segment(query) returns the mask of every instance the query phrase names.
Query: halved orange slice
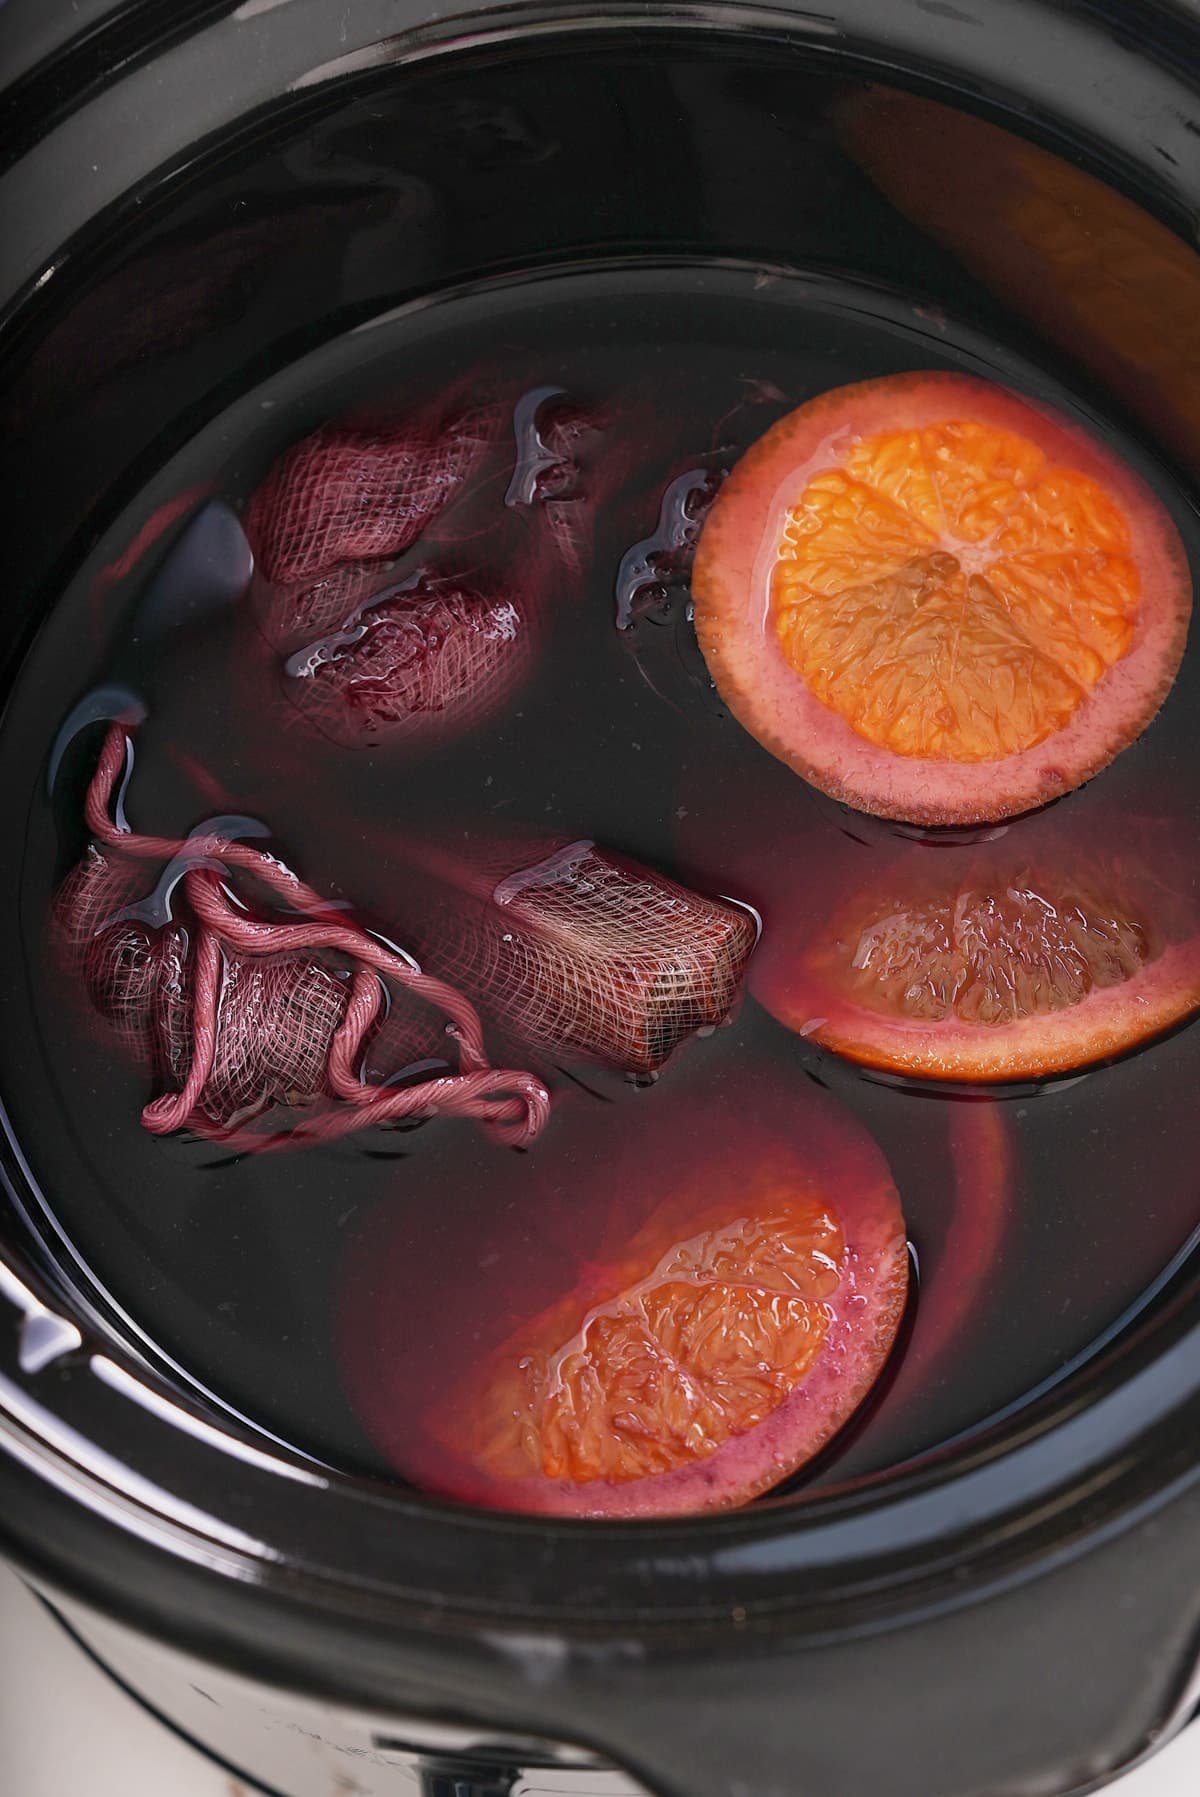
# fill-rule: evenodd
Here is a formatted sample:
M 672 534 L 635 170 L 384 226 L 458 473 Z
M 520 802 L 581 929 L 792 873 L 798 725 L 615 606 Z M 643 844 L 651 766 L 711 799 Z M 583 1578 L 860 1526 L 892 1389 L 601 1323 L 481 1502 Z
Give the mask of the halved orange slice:
M 860 1064 L 924 1078 L 997 1082 L 1060 1074 L 1122 1055 L 1187 1018 L 1200 1006 L 1200 945 L 1193 897 L 1166 827 L 1125 822 L 1113 836 L 1022 828 L 1021 834 L 968 850 L 907 849 L 886 865 L 829 893 L 829 910 L 805 931 L 766 932 L 755 994 L 780 1020 L 804 1036 Z
M 697 636 L 716 686 L 733 713 L 764 746 L 816 786 L 860 810 L 930 825 L 992 820 L 1029 810 L 1077 786 L 1108 764 L 1152 720 L 1178 671 L 1190 618 L 1191 586 L 1182 544 L 1163 505 L 1139 477 L 1081 430 L 990 382 L 922 372 L 852 385 L 824 394 L 782 419 L 747 453 L 719 494 L 701 535 L 693 578 Z
M 385 1206 L 360 1259 L 340 1332 L 346 1383 L 366 1427 L 401 1471 L 428 1490 L 493 1508 L 557 1515 L 634 1517 L 682 1514 L 742 1504 L 802 1467 L 837 1433 L 867 1397 L 890 1354 L 906 1301 L 909 1258 L 899 1198 L 884 1156 L 856 1118 L 802 1075 L 737 1053 L 695 1083 L 663 1085 L 620 1110 L 565 1098 L 532 1160 L 488 1163 L 485 1200 L 440 1192 L 435 1217 L 417 1210 L 410 1182 L 404 1206 Z
M 591 1268 L 583 1283 L 503 1343 L 475 1387 L 452 1408 L 447 1435 L 462 1457 L 455 1493 L 491 1505 L 562 1514 L 658 1516 L 741 1504 L 777 1483 L 818 1452 L 863 1402 L 887 1358 L 903 1311 L 907 1280 L 906 1248 L 896 1193 L 882 1168 L 868 1185 L 841 1189 L 796 1152 L 774 1151 L 703 1173 L 694 1192 L 658 1208 L 616 1263 Z

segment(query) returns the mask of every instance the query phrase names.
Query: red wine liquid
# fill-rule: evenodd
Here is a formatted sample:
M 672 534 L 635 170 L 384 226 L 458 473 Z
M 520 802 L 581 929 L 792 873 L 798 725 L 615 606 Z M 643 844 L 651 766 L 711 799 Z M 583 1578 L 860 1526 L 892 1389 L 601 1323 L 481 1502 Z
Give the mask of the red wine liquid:
M 533 836 L 587 838 L 685 881 L 701 860 L 712 890 L 739 897 L 737 865 L 724 863 L 720 806 L 750 799 L 777 768 L 723 711 L 698 654 L 688 615 L 687 555 L 704 500 L 748 445 L 785 412 L 826 387 L 913 368 L 954 369 L 1008 382 L 1108 436 L 1164 496 L 1196 562 L 1197 520 L 1144 450 L 1114 433 L 1100 412 L 992 340 L 885 291 L 728 263 L 628 263 L 490 283 L 383 317 L 318 351 L 241 399 L 157 474 L 80 569 L 29 652 L 0 736 L 4 838 L 21 852 L 20 925 L 0 939 L 7 999 L 0 1076 L 11 1126 L 45 1202 L 39 1225 L 157 1362 L 263 1430 L 335 1466 L 392 1477 L 422 1466 L 424 1418 L 513 1328 L 554 1297 L 621 1229 L 620 1195 L 581 1211 L 568 1170 L 636 1119 L 644 1129 L 663 1093 L 746 1092 L 758 1081 L 825 1084 L 884 1149 L 902 1198 L 919 1278 L 893 1365 L 861 1417 L 795 1489 L 877 1471 L 959 1437 L 1061 1376 L 1146 1303 L 1188 1249 L 1198 1216 L 1200 1033 L 1195 1027 L 1079 1079 L 971 1096 L 889 1085 L 822 1054 L 746 999 L 731 1026 L 686 1046 L 653 1083 L 573 1066 L 555 1073 L 554 1180 L 535 1149 L 517 1159 L 463 1121 L 375 1131 L 300 1152 L 252 1155 L 189 1137 L 152 1138 L 138 1120 L 151 1089 L 57 971 L 45 935 L 54 887 L 83 850 L 82 796 L 116 693 L 145 709 L 125 805 L 138 830 L 179 837 L 215 813 L 251 817 L 270 827 L 270 846 L 310 884 L 386 929 L 405 875 L 398 844 L 501 827 Z M 238 519 L 278 454 L 324 422 L 395 419 L 454 393 L 502 407 L 501 451 L 464 506 L 450 556 L 459 575 L 540 583 L 532 663 L 518 691 L 473 730 L 434 746 L 334 741 L 295 706 L 245 590 L 247 550 Z M 1200 684 L 1194 648 L 1160 718 L 1108 773 L 1062 806 L 1169 817 L 1184 836 L 1200 826 L 1194 731 Z M 517 503 L 528 480 L 530 396 L 554 388 L 601 433 L 590 460 L 591 521 L 567 555 L 547 556 L 536 506 Z M 365 1320 L 390 1410 L 387 1455 L 357 1413 L 345 1383 L 345 1341 Z M 830 854 L 857 836 L 864 868 L 887 865 L 897 834 L 812 797 Z M 421 540 L 400 558 L 397 580 L 430 561 Z

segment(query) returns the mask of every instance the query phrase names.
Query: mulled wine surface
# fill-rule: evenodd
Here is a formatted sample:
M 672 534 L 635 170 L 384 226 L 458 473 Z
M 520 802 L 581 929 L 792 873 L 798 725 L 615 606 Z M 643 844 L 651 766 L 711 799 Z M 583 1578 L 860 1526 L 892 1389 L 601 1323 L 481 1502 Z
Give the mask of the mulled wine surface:
M 83 806 L 112 719 L 138 719 L 118 798 L 134 831 L 176 841 L 220 818 L 233 836 L 265 847 L 333 908 L 400 948 L 414 853 L 463 854 L 503 836 L 556 854 L 581 843 L 647 868 L 774 927 L 746 841 L 795 842 L 789 903 L 821 920 L 832 866 L 856 858 L 861 887 L 885 889 L 898 855 L 969 859 L 988 832 L 921 833 L 855 815 L 784 770 L 723 711 L 691 630 L 687 568 L 705 507 L 748 445 L 804 399 L 843 383 L 920 368 L 980 375 L 1055 406 L 1109 442 L 1160 493 L 1197 567 L 1197 518 L 1145 449 L 1115 433 L 1100 411 L 991 339 L 886 292 L 732 265 L 682 263 L 582 269 L 468 288 L 362 326 L 241 400 L 158 475 L 97 547 L 35 640 L 3 721 L 3 829 L 21 869 L 20 929 L 0 939 L 6 1007 L 0 1073 L 11 1128 L 46 1204 L 39 1228 L 66 1248 L 159 1364 L 293 1447 L 347 1470 L 438 1483 L 437 1420 L 504 1340 L 640 1227 L 654 1182 L 705 1181 L 705 1129 L 753 1133 L 825 1088 L 886 1156 L 904 1211 L 914 1276 L 901 1338 L 868 1405 L 788 1492 L 877 1471 L 960 1436 L 1054 1380 L 1134 1315 L 1188 1250 L 1197 1219 L 1199 1031 L 1189 1026 L 1114 1064 L 1036 1085 L 938 1089 L 865 1074 L 783 1027 L 746 994 L 726 1027 L 700 1030 L 655 1074 L 542 1057 L 552 1114 L 536 1143 L 516 1153 L 469 1116 L 442 1115 L 264 1152 L 238 1135 L 148 1132 L 140 1116 L 156 1088 L 65 972 L 48 930 L 54 894 L 89 842 Z M 447 580 L 493 642 L 518 620 L 521 663 L 458 728 L 417 738 L 385 728 L 369 703 L 350 720 L 313 693 L 371 615 L 336 593 L 299 646 L 278 629 L 280 587 L 304 578 L 303 558 L 249 578 L 247 507 L 287 446 L 332 422 L 369 436 L 405 420 L 450 418 L 476 418 L 483 446 L 452 502 L 368 584 L 368 598 Z M 1047 814 L 1097 835 L 1143 830 L 1182 855 L 1200 827 L 1193 731 L 1200 690 L 1193 648 L 1158 720 L 1104 774 Z M 521 1068 L 519 1050 L 488 1037 L 493 1064 Z M 632 1184 L 624 1172 L 632 1143 L 649 1176 Z

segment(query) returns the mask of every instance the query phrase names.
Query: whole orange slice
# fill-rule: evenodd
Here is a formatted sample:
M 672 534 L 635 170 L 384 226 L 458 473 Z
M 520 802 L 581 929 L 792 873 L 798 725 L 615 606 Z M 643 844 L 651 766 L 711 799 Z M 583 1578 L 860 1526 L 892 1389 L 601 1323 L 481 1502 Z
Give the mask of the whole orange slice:
M 700 538 L 693 579 L 697 636 L 716 686 L 733 713 L 759 742 L 816 786 L 860 810 L 930 825 L 992 820 L 1032 809 L 1077 786 L 1108 764 L 1152 719 L 1175 678 L 1186 640 L 1192 590 L 1182 543 L 1163 505 L 1131 469 L 1070 423 L 995 385 L 953 375 L 922 372 L 853 385 L 825 393 L 782 419 L 746 454 L 718 496 Z

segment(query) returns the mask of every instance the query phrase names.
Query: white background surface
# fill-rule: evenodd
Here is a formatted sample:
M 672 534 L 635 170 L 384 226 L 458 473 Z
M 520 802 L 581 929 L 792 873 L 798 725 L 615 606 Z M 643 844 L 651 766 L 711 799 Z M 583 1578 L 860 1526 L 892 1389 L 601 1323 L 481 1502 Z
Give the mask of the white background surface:
M 221 1772 L 146 1713 L 101 1673 L 15 1577 L 0 1563 L 0 1790 L 4 1797 L 254 1797 L 255 1789 Z
M 254 1788 L 216 1768 L 143 1711 L 100 1672 L 7 1569 L 0 1565 L 0 1789 L 6 1797 L 253 1797 Z M 1199 1723 L 1138 1770 L 1108 1788 L 1109 1797 L 1200 1797 L 1200 1727 Z

